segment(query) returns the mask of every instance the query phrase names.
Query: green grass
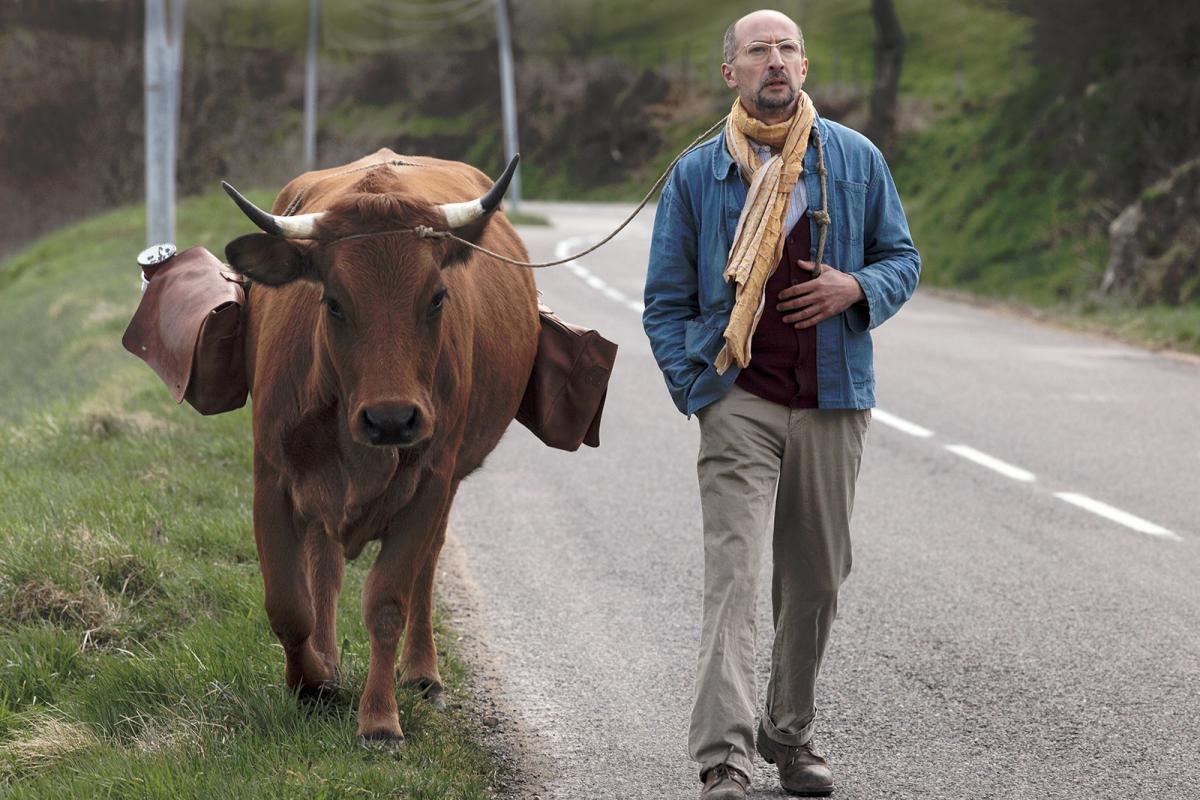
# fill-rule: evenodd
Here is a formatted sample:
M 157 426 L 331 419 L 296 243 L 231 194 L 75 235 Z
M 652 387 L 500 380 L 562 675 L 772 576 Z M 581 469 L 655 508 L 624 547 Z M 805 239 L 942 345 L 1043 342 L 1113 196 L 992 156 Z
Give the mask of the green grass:
M 528 212 L 506 210 L 504 213 L 513 225 L 526 226 L 550 226 L 551 224 L 548 218 L 541 215 Z
M 1060 104 L 1038 111 L 1019 90 L 1036 76 L 1029 70 L 1013 69 L 984 93 L 947 106 L 927 129 L 904 136 L 891 164 L 915 240 L 923 259 L 922 284 L 1032 309 L 1067 326 L 1108 334 L 1144 346 L 1200 352 L 1200 305 L 1131 307 L 1118 298 L 1104 298 L 1097 293 L 1110 255 L 1094 178 L 1058 165 L 1054 150 L 1063 127 L 1059 120 Z M 1023 29 L 1000 26 L 1012 36 L 994 46 L 1013 64 L 1020 63 Z
M 0 265 L 0 440 L 0 796 L 11 798 L 487 797 L 497 769 L 471 732 L 477 730 L 463 707 L 438 715 L 409 691 L 398 695 L 407 744 L 396 753 L 365 750 L 355 740 L 355 702 L 365 679 L 369 647 L 357 603 L 370 551 L 349 567 L 339 614 L 345 692 L 324 706 L 301 705 L 282 683 L 283 656 L 266 622 L 251 526 L 251 440 L 248 410 L 207 418 L 174 404 L 152 371 L 123 350 L 118 341 L 137 300 L 137 274 L 131 258 L 142 248 L 142 210 L 129 207 L 51 235 Z M 246 225 L 222 195 L 189 199 L 181 204 L 179 242 L 201 243 L 216 253 Z M 452 700 L 467 676 L 450 651 L 441 666 Z M 437 636 L 445 652 L 447 637 L 439 624 Z
M 1050 308 L 1053 318 L 1072 327 L 1105 334 L 1156 349 L 1163 348 L 1200 354 L 1200 305 L 1195 304 L 1176 307 L 1160 305 L 1138 308 L 1121 307 L 1115 303 L 1094 300 Z

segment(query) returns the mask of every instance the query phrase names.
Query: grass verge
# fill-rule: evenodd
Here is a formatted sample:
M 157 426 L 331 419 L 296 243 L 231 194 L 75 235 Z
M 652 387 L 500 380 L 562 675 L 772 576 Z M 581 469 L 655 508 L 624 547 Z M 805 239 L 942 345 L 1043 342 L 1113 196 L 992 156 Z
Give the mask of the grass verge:
M 512 211 L 505 211 L 504 213 L 513 225 L 538 226 L 550 226 L 551 224 L 548 218 L 541 215 L 528 212 Z
M 174 404 L 151 370 L 121 349 L 120 337 L 137 301 L 137 274 L 132 259 L 141 247 L 143 210 L 130 207 L 52 234 L 0 265 L 0 456 L 0 795 L 9 798 L 223 798 L 334 797 L 477 798 L 490 796 L 499 776 L 467 710 L 453 703 L 467 676 L 439 623 L 437 633 L 452 704 L 449 713 L 437 714 L 410 692 L 398 696 L 407 745 L 395 752 L 366 751 L 354 738 L 356 701 L 365 679 L 369 649 L 357 602 L 371 551 L 349 566 L 339 614 L 345 693 L 322 705 L 302 705 L 283 687 L 283 656 L 267 623 L 251 528 L 251 436 L 248 410 L 207 418 Z M 214 194 L 181 203 L 179 242 L 202 244 L 216 253 L 246 226 L 225 198 Z

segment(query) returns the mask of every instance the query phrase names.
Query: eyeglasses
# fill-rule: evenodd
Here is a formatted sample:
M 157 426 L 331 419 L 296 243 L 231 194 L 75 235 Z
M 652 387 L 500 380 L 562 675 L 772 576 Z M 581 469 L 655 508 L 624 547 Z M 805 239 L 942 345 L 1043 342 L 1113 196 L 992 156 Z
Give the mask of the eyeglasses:
M 773 43 L 758 41 L 751 41 L 741 48 L 739 55 L 744 54 L 749 62 L 757 64 L 764 63 L 769 60 L 772 49 L 778 49 L 781 59 L 785 62 L 793 62 L 803 58 L 803 49 L 801 43 L 794 39 L 786 39 Z

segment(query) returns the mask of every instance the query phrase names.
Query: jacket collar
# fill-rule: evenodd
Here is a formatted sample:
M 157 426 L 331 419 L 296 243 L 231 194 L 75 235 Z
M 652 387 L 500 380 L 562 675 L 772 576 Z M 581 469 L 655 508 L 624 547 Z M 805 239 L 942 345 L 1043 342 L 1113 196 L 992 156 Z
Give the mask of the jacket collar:
M 724 128 L 711 140 L 715 142 L 712 163 L 714 177 L 718 180 L 727 180 L 732 174 L 736 174 L 736 163 L 724 145 Z M 825 131 L 820 115 L 815 113 L 814 124 L 818 136 L 824 135 Z

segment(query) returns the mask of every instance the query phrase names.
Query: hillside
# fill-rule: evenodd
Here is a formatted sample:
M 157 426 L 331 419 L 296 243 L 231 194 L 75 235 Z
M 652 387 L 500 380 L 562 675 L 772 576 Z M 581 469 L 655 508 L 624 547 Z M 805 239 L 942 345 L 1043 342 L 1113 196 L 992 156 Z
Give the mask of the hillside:
M 664 0 L 649 5 L 620 0 L 516 0 L 512 5 L 525 192 L 529 197 L 602 199 L 633 198 L 681 146 L 723 112 L 729 101 L 719 75 L 721 36 L 730 19 L 756 6 L 750 2 Z M 141 1 L 48 0 L 38 5 L 0 8 L 0 92 L 8 98 L 0 119 L 0 202 L 14 213 L 0 221 L 0 253 L 41 231 L 139 198 L 142 190 Z M 381 146 L 466 160 L 494 174 L 503 162 L 494 25 L 485 0 L 395 3 L 324 0 L 319 97 L 319 163 L 343 163 Z M 183 75 L 179 179 L 182 195 L 208 192 L 219 179 L 276 188 L 295 174 L 300 165 L 305 17 L 295 13 L 295 0 L 215 0 L 189 5 Z M 939 0 L 911 0 L 912 27 L 909 63 L 903 77 L 907 126 L 920 128 L 956 97 L 958 83 L 965 97 L 982 98 L 992 92 L 1021 27 L 1006 14 Z M 783 4 L 803 21 L 813 64 L 811 86 L 829 116 L 854 121 L 871 80 L 871 27 L 865 15 L 869 0 L 811 0 Z M 464 9 L 454 13 L 421 13 L 423 7 Z
M 1200 105 L 1190 64 L 1200 66 L 1200 7 L 1177 0 L 1149 0 L 1147 11 L 1111 0 L 1038 3 L 1027 0 L 895 0 L 907 42 L 900 85 L 898 146 L 889 155 L 925 264 L 923 284 L 1016 304 L 1155 345 L 1200 349 L 1200 265 L 1179 229 L 1143 232 L 1149 277 L 1111 278 L 1108 226 L 1126 207 L 1196 153 Z M 551 199 L 637 199 L 681 147 L 725 111 L 730 97 L 719 77 L 720 39 L 727 22 L 761 3 L 708 0 L 512 0 L 524 196 Z M 0 9 L 0 92 L 9 97 L 0 131 L 0 203 L 13 210 L 0 224 L 0 253 L 42 230 L 110 206 L 135 201 L 141 192 L 140 1 L 51 0 L 20 11 Z M 469 161 L 494 174 L 503 164 L 492 5 L 484 0 L 414 0 L 407 2 L 324 0 L 321 57 L 319 163 L 343 163 L 381 146 Z M 189 6 L 179 176 L 184 195 L 208 191 L 218 179 L 275 189 L 299 171 L 305 22 L 292 0 L 215 0 Z M 812 65 L 808 87 L 823 114 L 861 129 L 866 120 L 875 34 L 867 0 L 790 0 L 778 6 L 801 21 Z M 1162 274 L 1172 275 L 1168 293 L 1159 289 Z

